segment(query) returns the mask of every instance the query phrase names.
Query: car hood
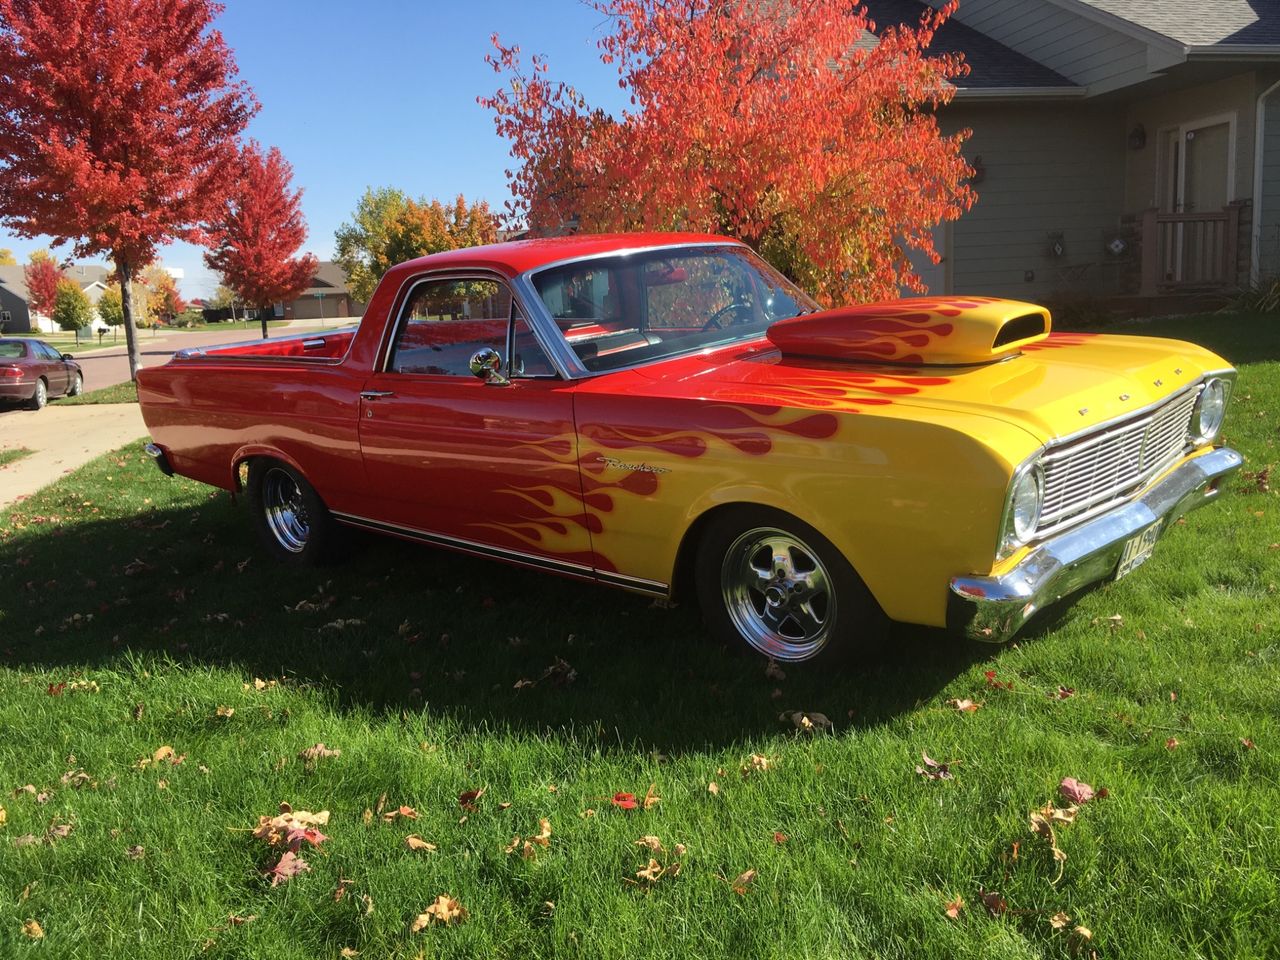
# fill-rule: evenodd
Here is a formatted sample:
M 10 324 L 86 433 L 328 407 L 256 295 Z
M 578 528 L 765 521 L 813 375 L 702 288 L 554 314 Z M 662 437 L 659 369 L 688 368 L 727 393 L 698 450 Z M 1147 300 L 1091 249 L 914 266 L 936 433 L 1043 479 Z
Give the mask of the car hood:
M 871 412 L 891 406 L 956 410 L 993 417 L 1022 427 L 1042 441 L 1069 435 L 1146 408 L 1197 382 L 1205 373 L 1229 367 L 1222 358 L 1193 344 L 1153 337 L 1055 333 L 1037 343 L 1025 345 L 1017 354 L 995 362 L 962 366 L 909 366 L 785 357 L 767 341 L 634 369 L 637 392 L 717 401 L 843 412 Z

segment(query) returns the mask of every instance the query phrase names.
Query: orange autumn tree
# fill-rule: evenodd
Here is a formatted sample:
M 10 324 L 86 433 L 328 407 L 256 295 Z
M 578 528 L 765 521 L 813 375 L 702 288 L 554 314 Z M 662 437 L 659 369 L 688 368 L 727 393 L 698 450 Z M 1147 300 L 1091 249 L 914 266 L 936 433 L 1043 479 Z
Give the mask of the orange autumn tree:
M 969 131 L 943 136 L 934 113 L 954 95 L 950 80 L 968 71 L 957 55 L 929 56 L 927 45 L 957 4 L 924 12 L 919 23 L 878 29 L 860 6 L 847 0 L 596 0 L 611 29 L 598 44 L 603 62 L 614 65 L 632 106 L 616 117 L 590 105 L 574 87 L 549 79 L 546 59 L 534 55 L 529 71 L 522 67 L 518 46 L 506 46 L 494 35 L 495 54 L 486 59 L 508 83 L 480 103 L 492 111 L 499 134 L 509 141 L 516 168 L 507 172 L 513 197 L 507 215 L 537 235 L 560 231 L 575 222 L 583 232 L 682 229 L 722 233 L 745 241 L 810 290 L 836 303 L 895 297 L 900 286 L 922 289 L 907 256 L 913 249 L 937 261 L 930 231 L 939 223 L 959 217 L 975 200 L 961 146 Z

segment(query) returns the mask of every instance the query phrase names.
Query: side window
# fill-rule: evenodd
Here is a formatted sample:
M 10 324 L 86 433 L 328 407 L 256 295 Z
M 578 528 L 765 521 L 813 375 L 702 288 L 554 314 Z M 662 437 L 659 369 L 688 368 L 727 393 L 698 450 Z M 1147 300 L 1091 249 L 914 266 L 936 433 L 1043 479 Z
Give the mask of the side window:
M 401 320 L 386 370 L 395 373 L 455 376 L 471 378 L 470 359 L 478 350 L 488 347 L 497 351 L 504 359 L 504 365 L 514 376 L 533 376 L 554 373 L 524 319 L 514 307 L 510 291 L 502 282 L 486 279 L 443 279 L 419 284 L 412 291 L 401 312 Z M 514 322 L 515 357 L 508 357 L 508 332 Z
M 51 361 L 61 361 L 61 354 L 48 345 L 40 341 L 36 345 L 37 352 L 40 358 Z

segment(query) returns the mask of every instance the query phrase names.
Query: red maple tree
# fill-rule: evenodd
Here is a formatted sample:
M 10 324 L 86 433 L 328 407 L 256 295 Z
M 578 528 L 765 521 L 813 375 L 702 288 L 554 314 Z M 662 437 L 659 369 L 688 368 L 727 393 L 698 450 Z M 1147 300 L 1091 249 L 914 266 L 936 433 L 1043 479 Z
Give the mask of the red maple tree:
M 264 155 L 258 143 L 251 141 L 241 152 L 238 178 L 234 191 L 208 229 L 214 245 L 204 258 L 208 267 L 221 275 L 223 283 L 246 303 L 259 306 L 263 338 L 267 338 L 267 316 L 273 302 L 295 300 L 310 284 L 318 265 L 314 255 L 295 256 L 308 235 L 300 203 L 303 190 L 290 190 L 293 169 L 275 146 Z
M 531 70 L 522 69 L 518 48 L 493 40 L 497 52 L 486 59 L 509 84 L 479 102 L 491 110 L 518 166 L 507 174 L 515 200 L 508 213 L 539 235 L 576 223 L 581 230 L 688 229 L 723 233 L 747 241 L 800 283 L 835 301 L 862 301 L 895 296 L 900 285 L 920 287 L 907 253 L 918 249 L 936 261 L 931 229 L 967 210 L 976 197 L 966 179 L 973 173 L 959 151 L 968 131 L 944 137 L 934 113 L 955 94 L 950 80 L 968 70 L 957 55 L 929 56 L 927 45 L 957 4 L 925 10 L 918 25 L 877 29 L 859 4 L 845 0 L 595 0 L 612 31 L 599 41 L 602 61 L 616 66 L 620 87 L 630 94 L 631 107 L 616 117 L 590 105 L 574 87 L 548 79 L 546 59 L 534 56 Z
M 229 189 L 238 158 L 234 142 L 258 107 L 246 85 L 233 80 L 237 70 L 230 50 L 212 24 L 222 7 L 208 0 L 0 0 L 0 222 L 22 236 L 49 235 L 55 244 L 74 243 L 74 256 L 108 255 L 113 261 L 121 288 L 131 370 L 135 378 L 139 361 L 131 283 L 139 270 L 153 260 L 158 246 L 176 239 L 202 241 L 201 223 L 208 219 Z
M 34 258 L 24 269 L 24 278 L 28 291 L 28 302 L 32 312 L 48 317 L 52 316 L 58 290 L 58 286 L 63 277 L 55 262 L 49 257 Z

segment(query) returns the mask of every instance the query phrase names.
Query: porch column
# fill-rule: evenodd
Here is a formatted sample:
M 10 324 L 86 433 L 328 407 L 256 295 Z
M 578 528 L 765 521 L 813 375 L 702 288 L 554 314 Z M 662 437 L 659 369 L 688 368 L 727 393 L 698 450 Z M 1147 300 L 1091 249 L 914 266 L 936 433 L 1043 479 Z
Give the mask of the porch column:
M 1141 241 L 1142 248 L 1141 257 L 1141 274 L 1139 294 L 1144 297 L 1154 297 L 1158 294 L 1159 272 L 1159 242 L 1158 209 L 1153 207 L 1143 211 L 1142 218 Z

